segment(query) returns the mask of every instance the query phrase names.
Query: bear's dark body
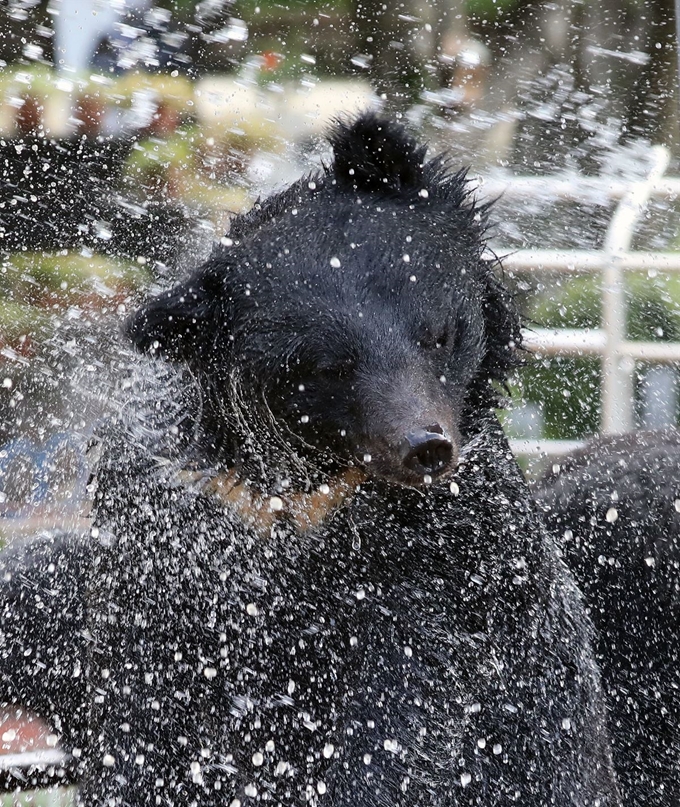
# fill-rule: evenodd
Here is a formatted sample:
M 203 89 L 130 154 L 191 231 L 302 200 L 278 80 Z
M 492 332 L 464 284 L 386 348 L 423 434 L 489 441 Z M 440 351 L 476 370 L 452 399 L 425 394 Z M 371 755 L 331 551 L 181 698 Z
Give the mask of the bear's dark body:
M 207 500 L 158 484 L 142 473 L 137 477 L 135 501 L 129 498 L 129 480 L 116 461 L 99 475 L 110 498 L 99 518 L 121 538 L 103 557 L 96 579 L 106 579 L 96 611 L 113 618 L 98 625 L 98 666 L 112 671 L 98 686 L 106 693 L 98 718 L 104 733 L 89 774 L 88 802 L 117 793 L 125 803 L 148 799 L 157 791 L 168 799 L 250 802 L 245 789 L 250 783 L 277 803 L 300 804 L 307 789 L 330 804 L 505 804 L 517 800 L 524 805 L 616 803 L 595 671 L 588 647 L 589 630 L 576 589 L 547 537 L 536 524 L 524 485 L 496 424 L 487 424 L 483 440 L 458 474 L 459 497 L 445 489 L 422 494 L 370 483 L 320 531 L 300 537 L 283 526 L 266 539 L 254 538 L 230 514 Z M 200 763 L 202 784 L 191 782 L 193 761 Z M 118 760 L 109 770 L 100 763 L 106 753 Z M 288 763 L 292 770 L 277 774 L 279 763 Z M 129 734 L 120 730 L 122 716 L 130 725 Z M 147 463 L 135 457 L 138 471 Z M 118 503 L 127 495 L 124 513 Z
M 43 535 L 24 542 L 19 541 L 0 553 L 0 703 L 19 705 L 35 716 L 40 716 L 58 733 L 65 748 L 84 748 L 88 741 L 89 706 L 86 661 L 89 649 L 85 605 L 88 580 L 92 570 L 93 545 L 89 535 L 75 532 Z
M 601 667 L 614 743 L 614 758 L 626 807 L 666 807 L 680 802 L 680 546 L 680 434 L 673 430 L 601 438 L 560 463 L 559 473 L 550 473 L 534 490 L 551 530 L 561 542 L 569 565 L 585 595 L 597 631 L 596 654 Z
M 336 162 L 326 175 L 302 181 L 233 225 L 229 239 L 188 281 L 149 303 L 128 325 L 133 342 L 177 366 L 151 395 L 147 390 L 104 435 L 95 506 L 97 530 L 84 596 L 91 737 L 84 752 L 81 799 L 87 805 L 315 803 L 338 807 L 494 805 L 609 807 L 620 804 L 588 618 L 577 588 L 541 521 L 494 414 L 493 381 L 503 382 L 521 336 L 511 300 L 482 256 L 484 212 L 467 197 L 463 176 L 447 174 L 439 161 L 423 166 L 423 153 L 396 127 L 368 116 L 334 134 Z

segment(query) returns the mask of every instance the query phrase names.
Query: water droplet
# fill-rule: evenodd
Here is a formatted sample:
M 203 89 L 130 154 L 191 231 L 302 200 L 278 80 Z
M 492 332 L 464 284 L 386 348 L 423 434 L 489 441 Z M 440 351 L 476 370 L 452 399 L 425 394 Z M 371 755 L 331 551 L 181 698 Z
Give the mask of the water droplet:
M 330 259 L 330 263 L 331 267 L 335 268 L 339 268 L 341 265 L 340 259 L 334 256 Z
M 361 69 L 367 69 L 370 67 L 373 57 L 371 54 L 359 54 L 352 56 L 350 61 L 352 65 Z
M 249 603 L 246 607 L 246 612 L 251 616 L 258 616 L 259 614 L 259 610 L 256 604 L 254 603 Z
M 606 520 L 610 523 L 614 523 L 618 518 L 618 511 L 614 506 L 608 509 L 606 516 Z
M 254 766 L 259 767 L 263 765 L 264 761 L 264 755 L 260 752 L 255 752 L 252 756 L 252 762 Z
M 115 759 L 113 755 L 109 754 L 105 754 L 102 760 L 103 765 L 106 767 L 113 767 L 115 764 Z
M 472 778 L 471 774 L 467 772 L 463 772 L 460 778 L 461 784 L 464 788 L 465 787 L 471 782 Z
M 247 41 L 249 33 L 247 25 L 243 20 L 236 18 L 231 18 L 228 25 L 212 33 L 211 36 L 212 41 L 224 44 L 230 41 L 241 42 Z
M 272 512 L 280 512 L 283 508 L 283 502 L 281 498 L 277 496 L 271 496 L 269 503 L 269 507 Z
M 327 743 L 323 749 L 323 755 L 325 759 L 330 759 L 335 751 L 333 743 Z
M 452 481 L 449 486 L 450 491 L 454 496 L 458 496 L 459 494 L 459 488 L 458 484 L 454 481 Z

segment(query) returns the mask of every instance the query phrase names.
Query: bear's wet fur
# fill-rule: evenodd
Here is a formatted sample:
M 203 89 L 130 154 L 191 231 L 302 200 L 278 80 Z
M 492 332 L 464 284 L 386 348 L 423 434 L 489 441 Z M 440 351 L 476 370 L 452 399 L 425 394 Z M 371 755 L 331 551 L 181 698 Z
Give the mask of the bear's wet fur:
M 88 805 L 256 805 L 485 805 L 610 807 L 619 803 L 590 624 L 579 592 L 538 514 L 493 410 L 521 343 L 519 318 L 485 248 L 486 208 L 475 203 L 463 173 L 452 173 L 441 157 L 425 163 L 425 151 L 397 125 L 368 114 L 334 129 L 335 162 L 321 174 L 305 178 L 236 220 L 207 263 L 176 287 L 148 302 L 127 324 L 150 375 L 130 392 L 133 400 L 107 428 L 97 475 L 95 543 L 84 595 L 91 737 L 84 751 L 80 801 Z

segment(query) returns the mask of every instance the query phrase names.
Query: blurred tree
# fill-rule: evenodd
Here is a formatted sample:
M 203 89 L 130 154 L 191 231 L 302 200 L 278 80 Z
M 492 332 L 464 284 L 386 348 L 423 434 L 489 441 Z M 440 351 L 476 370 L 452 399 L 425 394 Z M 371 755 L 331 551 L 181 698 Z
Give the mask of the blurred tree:
M 502 156 L 523 169 L 548 170 L 563 166 L 567 160 L 588 171 L 598 171 L 611 145 L 635 135 L 678 146 L 678 136 L 675 15 L 674 0 L 605 0 L 542 2 L 530 0 L 498 12 L 493 19 L 470 18 L 470 27 L 487 41 L 494 55 L 494 68 L 489 84 L 490 91 L 483 107 L 494 116 L 510 116 L 515 122 L 513 148 Z

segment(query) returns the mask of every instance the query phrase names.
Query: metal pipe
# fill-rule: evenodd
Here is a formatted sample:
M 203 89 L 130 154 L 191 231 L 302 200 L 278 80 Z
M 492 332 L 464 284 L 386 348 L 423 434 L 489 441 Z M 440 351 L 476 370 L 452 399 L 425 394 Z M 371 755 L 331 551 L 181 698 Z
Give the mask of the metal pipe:
M 649 200 L 653 185 L 664 173 L 670 159 L 669 151 L 662 146 L 654 146 L 651 150 L 651 165 L 646 179 L 633 185 L 619 203 L 606 233 L 603 251 L 608 261 L 603 271 L 602 296 L 602 323 L 607 336 L 603 356 L 603 379 L 601 429 L 604 434 L 615 434 L 631 430 L 633 426 L 633 391 L 634 361 L 622 352 L 626 328 L 626 307 L 621 259 L 629 249 L 637 223 Z
M 564 178 L 548 177 L 505 176 L 497 174 L 491 177 L 478 179 L 476 194 L 481 197 L 489 199 L 509 197 L 522 201 L 535 202 L 540 199 L 542 205 L 547 201 L 572 201 L 583 204 L 607 205 L 613 200 L 620 200 L 630 189 L 630 182 L 602 177 L 583 177 L 576 175 Z M 659 177 L 653 184 L 649 192 L 650 198 L 680 198 L 680 177 Z
M 566 274 L 590 274 L 602 271 L 608 265 L 609 257 L 601 251 L 593 250 L 521 250 L 503 257 L 503 266 L 506 270 L 518 272 L 531 272 L 536 271 Z M 655 253 L 643 252 L 627 252 L 618 256 L 619 268 L 623 271 L 645 270 L 649 272 L 666 273 L 680 272 L 680 252 Z
M 530 456 L 536 455 L 550 457 L 557 457 L 562 456 L 586 445 L 584 440 L 553 440 L 519 439 L 513 439 L 509 441 L 511 449 L 515 454 Z
M 601 329 L 550 329 L 534 328 L 523 331 L 523 343 L 526 348 L 540 356 L 570 355 L 571 356 L 602 355 L 606 342 L 606 333 Z
M 524 346 L 539 358 L 547 356 L 570 356 L 577 357 L 602 355 L 606 344 L 607 335 L 603 329 L 526 329 L 523 335 Z M 657 363 L 680 363 L 680 343 L 631 341 L 625 339 L 619 343 L 619 355 L 635 360 Z

